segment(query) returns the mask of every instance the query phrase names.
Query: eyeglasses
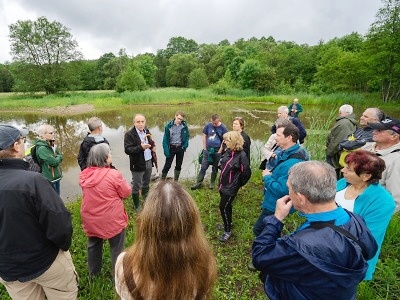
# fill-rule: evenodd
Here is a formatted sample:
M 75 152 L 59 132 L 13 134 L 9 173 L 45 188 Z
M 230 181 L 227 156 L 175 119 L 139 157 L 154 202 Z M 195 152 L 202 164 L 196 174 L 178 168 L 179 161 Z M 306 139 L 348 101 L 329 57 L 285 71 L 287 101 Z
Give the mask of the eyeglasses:
M 48 134 L 55 134 L 55 132 L 47 132 L 49 133 L 45 133 Z
M 21 136 L 19 139 L 19 140 L 23 140 L 23 143 L 27 142 L 26 141 L 26 137 L 25 136 Z
M 178 117 L 177 118 L 178 120 L 183 121 L 185 119 Z

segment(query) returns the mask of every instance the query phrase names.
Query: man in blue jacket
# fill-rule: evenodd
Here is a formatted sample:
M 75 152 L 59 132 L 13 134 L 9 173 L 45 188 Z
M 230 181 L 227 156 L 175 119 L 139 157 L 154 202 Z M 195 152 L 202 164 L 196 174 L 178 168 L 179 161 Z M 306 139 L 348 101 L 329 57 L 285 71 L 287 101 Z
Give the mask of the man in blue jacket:
M 264 199 L 262 205 L 262 212 L 259 217 L 254 226 L 253 231 L 256 237 L 260 234 L 264 227 L 263 220 L 266 216 L 275 213 L 276 200 L 288 194 L 287 181 L 289 169 L 294 165 L 302 161 L 307 160 L 307 155 L 304 149 L 297 143 L 299 136 L 299 130 L 295 125 L 289 122 L 286 122 L 279 125 L 276 130 L 276 144 L 283 150 L 276 155 L 276 166 L 271 170 L 265 169 L 262 173 L 264 185 Z
M 261 272 L 260 277 L 263 281 L 265 291 L 270 300 L 281 299 L 326 299 L 356 299 L 356 287 L 364 278 L 368 267 L 367 260 L 372 258 L 377 250 L 377 244 L 362 218 L 347 211 L 335 204 L 336 184 L 336 174 L 334 169 L 325 162 L 310 161 L 296 164 L 290 169 L 288 181 L 289 193 L 277 201 L 275 213 L 265 218 L 263 231 L 255 240 L 252 247 L 253 265 Z M 283 222 L 293 206 L 307 220 L 293 233 L 282 237 Z
M 181 111 L 176 111 L 175 118 L 167 123 L 164 130 L 163 142 L 163 148 L 164 154 L 166 158 L 165 164 L 162 170 L 162 179 L 166 179 L 169 170 L 170 170 L 174 158 L 176 155 L 176 163 L 174 171 L 174 180 L 178 181 L 180 174 L 183 161 L 184 155 L 189 143 L 189 132 L 187 124 L 184 119 L 186 115 Z

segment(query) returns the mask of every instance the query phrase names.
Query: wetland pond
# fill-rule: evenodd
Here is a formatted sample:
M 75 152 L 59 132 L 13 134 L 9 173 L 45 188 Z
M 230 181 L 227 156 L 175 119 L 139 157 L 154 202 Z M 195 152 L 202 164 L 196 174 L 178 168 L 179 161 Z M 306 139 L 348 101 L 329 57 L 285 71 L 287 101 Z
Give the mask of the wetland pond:
M 129 168 L 129 157 L 124 153 L 123 144 L 124 133 L 132 126 L 133 116 L 138 113 L 144 114 L 146 118 L 148 127 L 156 144 L 156 151 L 158 159 L 158 171 L 160 173 L 165 161 L 162 146 L 163 133 L 166 122 L 172 119 L 176 111 L 181 110 L 186 114 L 186 120 L 189 126 L 190 136 L 189 146 L 185 154 L 180 179 L 194 179 L 197 174 L 199 166 L 197 162 L 197 158 L 202 148 L 202 130 L 204 125 L 209 122 L 212 114 L 217 113 L 221 116 L 222 123 L 226 125 L 228 130 L 232 130 L 233 117 L 239 116 L 245 119 L 245 131 L 251 138 L 251 160 L 253 166 L 258 166 L 261 155 L 261 147 L 268 140 L 271 126 L 278 116 L 276 112 L 280 104 L 253 102 L 208 102 L 200 104 L 163 105 L 139 105 L 127 106 L 104 112 L 78 112 L 72 115 L 56 115 L 39 112 L 0 112 L 0 123 L 6 123 L 21 127 L 26 127 L 30 131 L 27 140 L 26 147 L 30 146 L 36 137 L 35 133 L 37 128 L 44 123 L 52 124 L 56 131 L 56 143 L 63 154 L 63 161 L 61 165 L 63 170 L 63 177 L 61 181 L 61 196 L 65 202 L 75 200 L 77 196 L 82 195 L 78 180 L 80 171 L 76 158 L 78 153 L 80 143 L 88 132 L 87 121 L 91 116 L 97 116 L 103 120 L 103 135 L 110 143 L 113 159 L 113 165 L 120 170 L 127 181 L 131 182 L 131 174 Z M 309 134 L 310 121 L 316 117 L 322 120 L 326 120 L 334 107 L 324 107 L 303 105 L 304 112 L 299 117 Z M 356 117 L 358 118 L 365 108 L 355 108 Z M 168 176 L 173 176 L 174 160 Z M 153 173 L 158 173 L 153 167 Z

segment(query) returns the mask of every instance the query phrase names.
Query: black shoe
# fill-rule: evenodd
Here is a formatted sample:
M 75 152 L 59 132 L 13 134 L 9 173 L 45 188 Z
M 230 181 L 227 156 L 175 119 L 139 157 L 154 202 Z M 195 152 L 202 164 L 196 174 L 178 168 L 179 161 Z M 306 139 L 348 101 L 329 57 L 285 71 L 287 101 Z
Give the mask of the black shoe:
M 191 190 L 201 189 L 200 188 L 202 187 L 202 183 L 196 183 L 195 185 L 191 186 Z
M 224 232 L 220 238 L 220 241 L 224 243 L 228 241 L 229 240 L 231 236 L 231 232 Z

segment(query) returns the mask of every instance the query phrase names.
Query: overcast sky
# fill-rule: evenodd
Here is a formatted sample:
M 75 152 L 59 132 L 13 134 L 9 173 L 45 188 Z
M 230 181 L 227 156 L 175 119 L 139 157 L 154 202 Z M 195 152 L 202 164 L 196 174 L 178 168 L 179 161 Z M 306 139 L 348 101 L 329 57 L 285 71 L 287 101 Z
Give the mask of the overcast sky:
M 156 53 L 157 49 L 165 49 L 170 38 L 180 36 L 194 40 L 199 44 L 218 43 L 226 38 L 231 43 L 241 38 L 248 39 L 252 37 L 258 38 L 271 36 L 280 41 L 293 41 L 299 44 L 315 45 L 321 40 L 326 42 L 335 37 L 342 37 L 353 32 L 365 34 L 375 19 L 375 16 L 382 4 L 380 0 L 141 0 L 70 0 L 66 1 L 48 0 L 0 0 L 0 63 L 11 61 L 8 25 L 20 20 L 35 20 L 43 15 L 50 21 L 58 21 L 68 28 L 78 43 L 81 51 L 86 59 L 96 59 L 108 52 L 117 54 L 119 49 L 125 48 L 128 55 L 150 52 Z

